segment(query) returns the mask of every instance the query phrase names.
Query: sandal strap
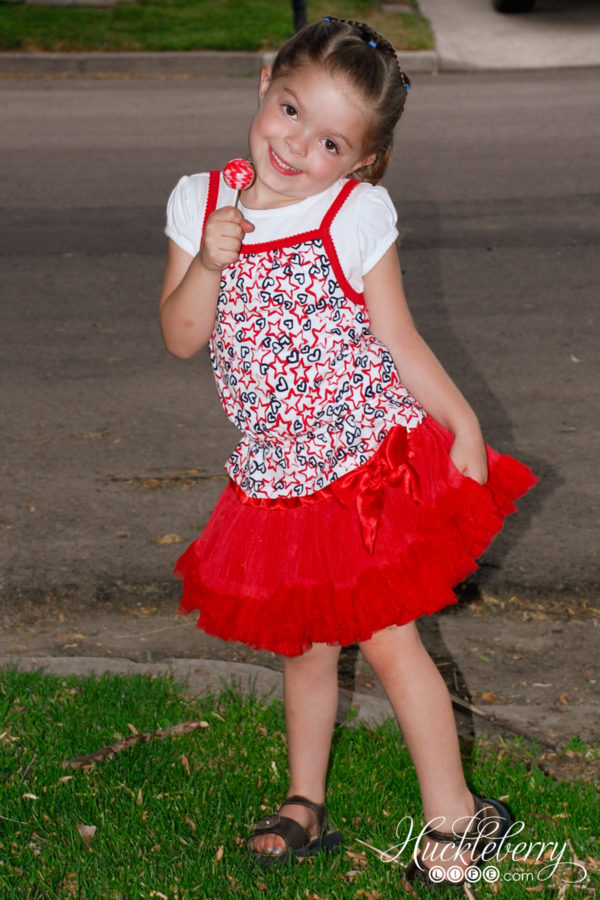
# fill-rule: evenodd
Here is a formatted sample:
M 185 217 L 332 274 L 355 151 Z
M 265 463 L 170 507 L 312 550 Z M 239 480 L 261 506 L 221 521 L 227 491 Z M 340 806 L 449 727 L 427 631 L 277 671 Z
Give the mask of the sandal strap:
M 292 795 L 286 797 L 279 809 L 286 805 L 291 804 L 307 807 L 315 813 L 316 819 L 317 833 L 320 834 L 327 829 L 327 816 L 325 803 L 317 804 L 300 795 Z
M 277 812 L 266 816 L 254 824 L 252 837 L 268 834 L 275 834 L 281 836 L 285 840 L 287 847 L 296 850 L 308 844 L 311 840 L 309 830 L 293 819 Z M 317 836 L 320 837 L 327 829 L 325 804 L 315 804 L 306 798 L 299 795 L 294 795 L 286 797 L 280 808 L 291 803 L 307 807 L 315 813 L 317 821 Z
M 472 854 L 471 865 L 480 866 L 488 845 L 494 847 L 507 832 L 511 821 L 510 812 L 498 801 L 487 798 L 483 799 L 473 795 L 474 805 L 473 818 L 477 826 L 477 830 L 472 830 L 462 834 L 438 832 L 432 829 L 427 829 L 423 831 L 424 836 L 441 843 L 458 843 L 464 841 L 469 843 Z M 416 860 L 412 859 L 407 868 L 405 873 L 408 883 L 420 883 L 431 888 L 437 886 L 428 878 L 429 868 L 424 862 L 421 853 Z M 486 833 L 486 829 L 480 827 L 489 821 L 496 826 L 493 834 Z M 444 884 L 463 884 L 465 879 L 460 882 L 448 882 L 444 880 L 436 884 L 440 886 Z
M 269 833 L 277 834 L 283 837 L 288 845 L 295 849 L 311 841 L 309 830 L 295 820 L 276 812 L 268 815 L 253 825 L 253 836 Z M 289 804 L 305 806 L 313 811 L 316 817 L 317 836 L 321 836 L 327 829 L 326 804 L 317 804 L 300 795 L 293 795 L 285 798 L 279 810 Z
M 454 832 L 450 833 L 437 831 L 433 829 L 427 829 L 423 832 L 425 836 L 437 842 L 444 843 L 456 843 L 462 840 L 470 842 L 476 842 L 482 838 L 481 831 L 477 828 L 460 834 Z M 476 824 L 483 822 L 487 817 L 485 810 L 491 807 L 485 807 L 479 797 L 473 795 L 474 802 L 475 806 L 472 818 L 475 819 Z
M 288 848 L 296 849 L 305 845 L 310 839 L 308 831 L 293 819 L 277 814 L 273 814 L 259 821 L 254 824 L 252 838 L 264 834 L 275 834 L 281 836 L 285 841 Z

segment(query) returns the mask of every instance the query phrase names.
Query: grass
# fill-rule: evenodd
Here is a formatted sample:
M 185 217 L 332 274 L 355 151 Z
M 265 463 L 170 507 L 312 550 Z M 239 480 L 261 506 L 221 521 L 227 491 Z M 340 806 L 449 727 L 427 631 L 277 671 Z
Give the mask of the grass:
M 0 0 L 0 50 L 51 51 L 165 51 L 218 50 L 259 51 L 279 47 L 293 33 L 291 2 L 278 0 L 135 0 L 103 8 L 78 6 L 68 7 L 37 6 L 33 4 Z M 367 21 L 387 36 L 400 49 L 416 50 L 433 48 L 433 37 L 427 21 L 418 13 L 415 0 L 407 1 L 416 8 L 414 13 L 384 15 L 371 0 L 355 0 L 349 5 L 339 0 L 312 0 L 308 4 L 308 21 L 314 21 L 328 14 Z
M 331 858 L 316 858 L 279 869 L 258 869 L 247 857 L 243 846 L 253 820 L 271 810 L 284 796 L 287 786 L 283 711 L 280 702 L 268 703 L 229 689 L 217 697 L 189 700 L 170 678 L 131 677 L 65 678 L 6 670 L 0 673 L 0 897 L 39 900 L 133 900 L 139 898 L 222 900 L 235 897 L 304 900 L 384 900 L 403 896 L 401 872 L 410 856 L 411 847 L 402 854 L 401 866 L 383 861 L 360 841 L 381 849 L 397 844 L 396 826 L 406 814 L 420 822 L 417 784 L 406 749 L 392 722 L 371 731 L 363 726 L 336 728 L 329 779 L 329 812 L 331 823 L 345 833 L 345 849 Z M 524 884 L 537 889 L 536 897 L 592 897 L 598 888 L 597 788 L 592 784 L 556 782 L 537 766 L 540 748 L 523 740 L 478 741 L 467 759 L 469 781 L 476 792 L 505 798 L 526 828 L 518 840 L 569 843 L 564 859 L 584 861 L 589 873 L 581 889 L 558 890 L 560 876 L 571 877 L 567 866 L 545 882 L 538 879 L 543 863 L 506 860 L 499 865 L 504 878 L 493 886 L 503 900 L 530 897 Z M 60 762 L 96 750 L 135 730 L 149 731 L 199 717 L 209 726 L 185 736 L 140 744 L 80 769 L 63 768 Z M 566 752 L 583 757 L 598 757 L 598 750 L 577 742 Z M 82 824 L 97 829 L 87 846 L 80 832 Z M 491 886 L 479 884 L 474 890 L 476 896 L 490 896 Z M 434 894 L 440 899 L 453 894 L 443 889 Z

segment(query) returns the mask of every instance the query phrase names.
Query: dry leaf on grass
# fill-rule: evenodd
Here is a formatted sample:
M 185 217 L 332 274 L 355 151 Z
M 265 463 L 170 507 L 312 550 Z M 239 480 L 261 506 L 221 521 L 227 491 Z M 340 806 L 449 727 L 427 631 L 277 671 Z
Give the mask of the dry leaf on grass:
M 346 855 L 350 858 L 355 866 L 367 866 L 367 857 L 365 852 L 353 852 L 349 850 L 345 850 Z
M 97 831 L 97 827 L 93 825 L 88 825 L 81 823 L 77 823 L 76 828 L 84 843 L 89 850 L 91 842 Z
M 402 889 L 403 887 L 404 892 L 412 897 L 417 898 L 418 896 L 414 888 L 408 881 L 404 876 L 401 882 Z
M 65 877 L 59 886 L 69 896 L 77 896 L 79 893 L 79 888 L 76 873 L 68 873 Z
M 360 874 L 360 870 L 356 869 L 352 869 L 344 873 L 342 877 L 347 880 L 351 882 L 355 880 L 358 875 Z

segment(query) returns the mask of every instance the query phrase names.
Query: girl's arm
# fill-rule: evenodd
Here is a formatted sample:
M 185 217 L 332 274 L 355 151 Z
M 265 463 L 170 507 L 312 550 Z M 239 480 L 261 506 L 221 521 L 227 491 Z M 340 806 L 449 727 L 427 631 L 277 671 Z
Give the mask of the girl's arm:
M 237 260 L 244 234 L 253 230 L 253 226 L 245 220 L 240 211 L 231 207 L 223 207 L 212 214 L 207 220 L 204 237 L 199 252 L 194 258 L 169 238 L 167 260 L 159 306 L 160 324 L 164 341 L 168 350 L 179 358 L 188 359 L 207 344 L 214 326 L 222 270 Z
M 370 319 L 370 332 L 384 344 L 390 352 L 403 384 L 428 413 L 454 434 L 455 439 L 449 455 L 461 473 L 481 483 L 487 481 L 487 458 L 478 420 L 474 412 L 416 329 L 408 308 L 402 284 L 401 272 L 396 250 L 393 245 L 364 278 L 364 296 Z

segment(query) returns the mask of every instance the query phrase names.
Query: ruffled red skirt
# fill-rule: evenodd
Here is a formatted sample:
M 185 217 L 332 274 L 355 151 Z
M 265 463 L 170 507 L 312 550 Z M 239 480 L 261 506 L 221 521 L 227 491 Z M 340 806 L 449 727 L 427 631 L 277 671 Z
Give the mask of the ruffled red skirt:
M 525 464 L 487 448 L 489 478 L 484 486 L 460 474 L 448 456 L 454 436 L 429 416 L 410 433 L 395 427 L 372 460 L 312 496 L 287 500 L 251 500 L 229 481 L 201 535 L 178 560 L 174 573 L 184 580 L 180 612 L 200 611 L 198 627 L 213 635 L 289 656 L 301 654 L 315 642 L 344 645 L 368 639 L 375 632 L 392 624 L 401 625 L 457 601 L 452 589 L 476 569 L 476 561 L 502 527 L 505 516 L 515 510 L 514 502 L 538 481 Z

